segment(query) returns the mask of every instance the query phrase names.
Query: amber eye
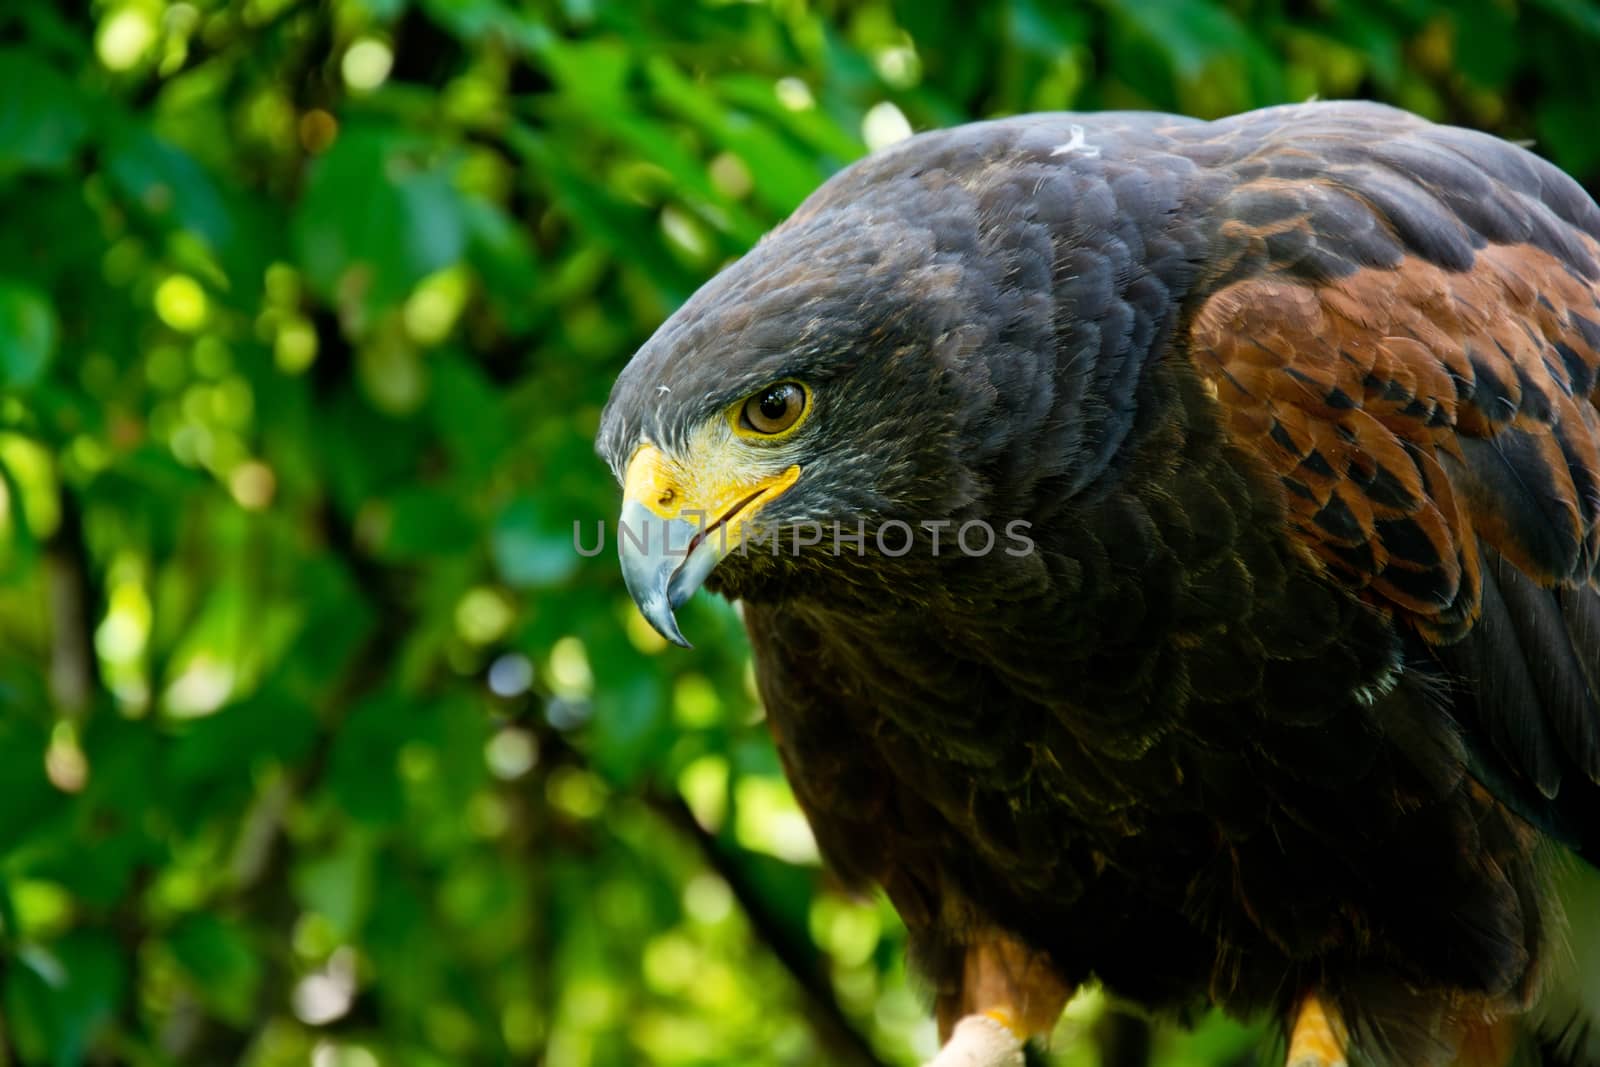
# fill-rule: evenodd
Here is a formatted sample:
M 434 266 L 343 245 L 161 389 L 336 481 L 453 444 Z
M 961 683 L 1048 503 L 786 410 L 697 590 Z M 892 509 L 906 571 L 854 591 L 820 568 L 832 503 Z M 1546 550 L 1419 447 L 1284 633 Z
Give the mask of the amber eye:
M 791 382 L 775 384 L 753 395 L 745 402 L 742 412 L 742 421 L 747 428 L 761 434 L 773 435 L 781 433 L 796 424 L 806 406 L 806 392 L 800 385 Z

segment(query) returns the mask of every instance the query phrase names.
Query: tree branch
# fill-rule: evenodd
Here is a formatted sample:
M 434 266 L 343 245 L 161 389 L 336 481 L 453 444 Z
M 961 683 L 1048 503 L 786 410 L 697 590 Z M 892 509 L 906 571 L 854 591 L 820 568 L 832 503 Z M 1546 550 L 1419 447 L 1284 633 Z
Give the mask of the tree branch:
M 81 510 L 75 496 L 64 488 L 58 495 L 60 514 L 58 526 L 46 543 L 44 555 L 47 593 L 49 601 L 50 643 L 49 690 L 59 713 L 74 721 L 86 713 L 101 683 L 93 642 L 98 600 L 83 533 Z
M 757 935 L 790 974 L 804 996 L 808 1017 L 830 1055 L 830 1063 L 851 1067 L 886 1067 L 866 1038 L 854 1026 L 837 1000 L 827 975 L 816 964 L 816 953 L 793 936 L 746 874 L 725 851 L 714 835 L 701 826 L 686 802 L 675 792 L 652 787 L 644 793 L 648 804 L 694 842 L 708 866 L 724 879 Z

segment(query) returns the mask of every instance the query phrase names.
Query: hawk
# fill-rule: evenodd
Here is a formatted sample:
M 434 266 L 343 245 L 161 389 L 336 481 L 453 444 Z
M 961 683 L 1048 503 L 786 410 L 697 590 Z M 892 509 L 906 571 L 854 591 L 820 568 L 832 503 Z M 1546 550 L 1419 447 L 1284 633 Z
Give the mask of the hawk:
M 1178 1017 L 1204 1005 L 1283 1020 L 1291 1064 L 1502 1065 L 1523 1050 L 1565 1064 L 1600 1065 L 1600 981 L 1583 988 L 1583 953 L 1564 916 L 1600 857 L 1600 213 L 1578 183 L 1519 146 L 1371 103 L 1309 103 L 1205 122 L 1151 113 L 1038 114 L 925 133 L 847 167 L 673 315 L 625 367 L 604 412 L 598 447 L 625 487 L 620 566 L 640 610 L 666 637 L 683 642 L 672 612 L 702 584 L 741 602 L 772 737 L 827 863 L 849 884 L 881 887 L 901 915 L 945 1033 L 969 1015 L 997 1020 L 1020 1038 L 1048 1032 L 1071 990 L 1095 978 L 1114 996 Z

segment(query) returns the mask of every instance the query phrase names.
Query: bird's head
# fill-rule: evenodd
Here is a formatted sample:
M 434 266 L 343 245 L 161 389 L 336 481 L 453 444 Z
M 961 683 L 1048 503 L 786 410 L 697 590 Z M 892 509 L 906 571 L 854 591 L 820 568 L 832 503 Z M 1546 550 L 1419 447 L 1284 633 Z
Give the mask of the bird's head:
M 930 181 L 909 154 L 860 163 L 827 184 L 790 219 L 688 300 L 637 353 L 618 379 L 603 416 L 598 448 L 625 487 L 617 539 L 625 580 L 641 611 L 665 637 L 684 644 L 672 613 L 702 584 L 744 599 L 815 592 L 835 598 L 868 585 L 916 588 L 908 569 L 923 566 L 935 533 L 924 523 L 1005 522 L 993 512 L 996 490 L 1020 455 L 1011 445 L 1052 417 L 1055 332 L 1050 249 L 1017 244 L 1027 234 L 1001 232 L 958 183 Z M 864 547 L 847 539 L 865 530 Z M 914 548 L 900 554 L 909 529 Z M 955 526 L 942 529 L 947 546 Z
M 883 524 L 896 521 L 925 537 L 918 523 L 969 513 L 981 489 L 960 455 L 969 403 L 963 377 L 946 365 L 970 341 L 959 266 L 906 247 L 904 228 L 890 220 L 820 218 L 781 230 L 701 290 L 642 348 L 617 381 L 604 415 L 599 447 L 623 483 L 625 499 L 617 535 L 624 578 L 646 618 L 668 638 L 683 643 L 672 612 L 716 571 L 713 584 L 732 596 L 862 572 L 863 554 L 884 563 L 875 538 Z M 891 552 L 899 550 L 903 531 L 897 526 Z M 865 531 L 862 548 L 849 539 Z

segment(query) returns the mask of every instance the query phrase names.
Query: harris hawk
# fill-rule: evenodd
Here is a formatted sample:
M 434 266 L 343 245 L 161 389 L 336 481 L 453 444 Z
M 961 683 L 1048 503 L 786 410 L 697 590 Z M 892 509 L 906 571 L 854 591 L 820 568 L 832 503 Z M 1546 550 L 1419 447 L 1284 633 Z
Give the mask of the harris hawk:
M 902 917 L 945 1033 L 969 1016 L 999 1021 L 1021 1038 L 1048 1032 L 1071 990 L 1092 979 L 1131 1003 L 1179 1016 L 1207 1004 L 1284 1021 L 1290 1064 L 1501 1065 L 1523 1052 L 1580 1067 L 1600 1064 L 1600 1001 L 1560 890 L 1600 859 L 1600 210 L 1575 181 L 1519 146 L 1371 103 L 1305 103 L 1206 122 L 1150 113 L 1044 114 L 918 135 L 842 170 L 751 251 L 698 291 L 641 349 L 614 385 L 598 446 L 625 487 L 620 565 L 643 615 L 682 644 L 673 611 L 702 584 L 742 603 L 762 698 L 784 767 L 829 866 L 851 885 L 882 887 Z

